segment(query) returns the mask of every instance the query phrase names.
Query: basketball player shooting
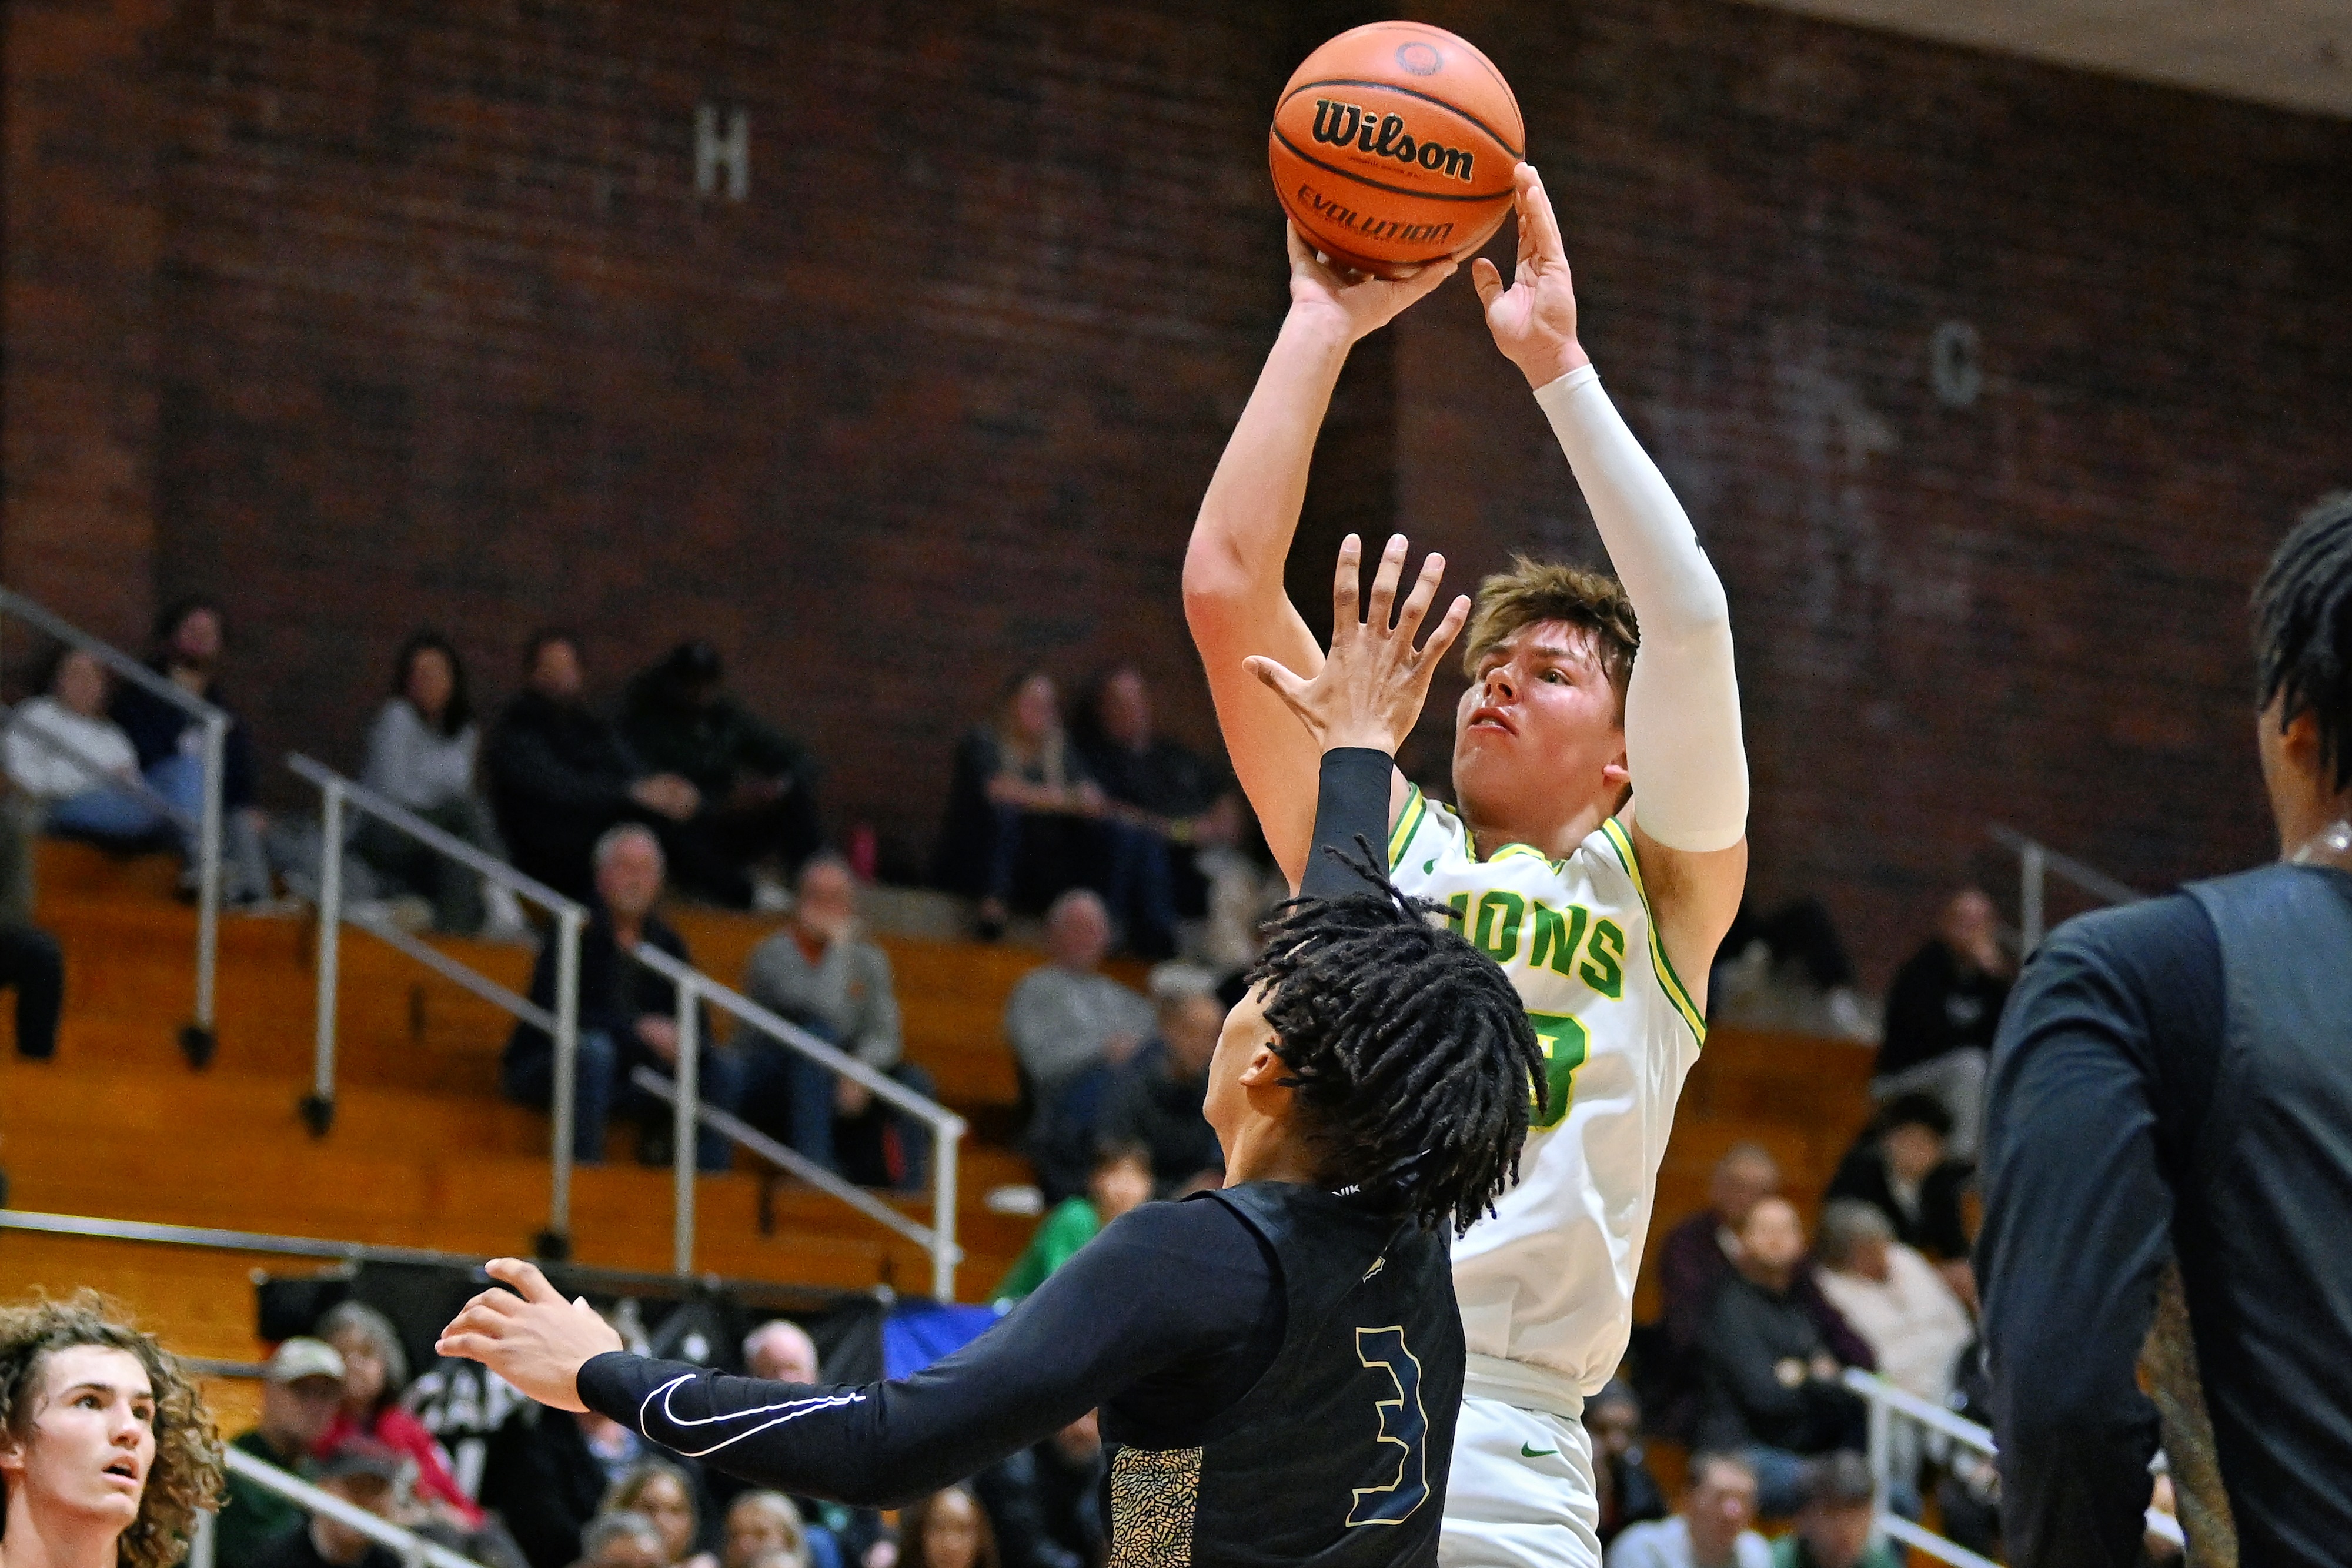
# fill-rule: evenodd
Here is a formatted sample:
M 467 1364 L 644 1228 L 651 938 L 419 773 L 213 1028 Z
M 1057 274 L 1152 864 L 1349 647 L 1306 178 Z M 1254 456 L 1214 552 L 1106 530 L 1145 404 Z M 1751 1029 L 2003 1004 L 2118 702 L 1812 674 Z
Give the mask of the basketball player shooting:
M 1549 1093 L 1513 1189 L 1454 1246 L 1453 1270 L 1469 1352 L 1440 1558 L 1446 1564 L 1600 1564 L 1596 1499 L 1580 1406 L 1615 1370 L 1629 1340 L 1634 1283 L 1676 1095 L 1704 1041 L 1705 976 L 1738 907 L 1745 878 L 1748 784 L 1726 598 L 1679 503 L 1612 406 L 1578 340 L 1576 301 L 1558 225 L 1535 169 L 1516 171 L 1518 248 L 1511 283 L 1482 257 L 1472 277 L 1497 348 L 1522 371 L 1569 458 L 1619 577 L 1521 560 L 1481 584 L 1464 649 L 1470 684 L 1456 710 L 1452 807 L 1432 801 L 1388 769 L 1388 854 L 1396 884 L 1434 903 L 1510 977 L 1547 1052 Z M 1290 311 L 1202 502 L 1183 569 L 1186 608 L 1234 767 L 1278 860 L 1296 885 L 1312 843 L 1323 747 L 1281 689 L 1318 676 L 1325 655 L 1284 591 L 1284 567 L 1302 505 L 1315 439 L 1350 346 L 1436 288 L 1455 267 L 1448 261 L 1395 281 L 1343 277 L 1292 233 Z M 1404 540 L 1391 539 L 1381 569 L 1402 562 Z

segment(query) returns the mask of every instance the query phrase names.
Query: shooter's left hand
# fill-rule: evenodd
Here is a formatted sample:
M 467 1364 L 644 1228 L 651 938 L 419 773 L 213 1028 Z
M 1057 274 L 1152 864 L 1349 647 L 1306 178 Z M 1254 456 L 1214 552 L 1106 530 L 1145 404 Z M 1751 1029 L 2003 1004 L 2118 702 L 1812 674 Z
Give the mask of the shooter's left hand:
M 1360 541 L 1351 533 L 1341 543 L 1334 585 L 1333 642 L 1321 671 L 1309 681 L 1268 657 L 1253 655 L 1244 665 L 1298 715 L 1323 750 L 1365 747 L 1395 755 L 1420 716 L 1436 664 L 1455 639 L 1470 613 L 1470 600 L 1458 596 L 1424 644 L 1416 651 L 1414 640 L 1435 595 L 1444 567 L 1443 556 L 1429 554 L 1392 629 L 1390 621 L 1408 544 L 1402 534 L 1390 538 L 1375 576 L 1369 620 L 1360 615 L 1359 602 Z
M 1515 171 L 1517 250 L 1514 277 L 1507 289 L 1496 264 L 1482 256 L 1472 262 L 1472 279 L 1497 348 L 1521 370 L 1532 388 L 1539 388 L 1590 361 L 1578 339 L 1578 314 L 1572 279 L 1557 219 L 1535 167 L 1523 162 Z
M 475 1297 L 444 1330 L 435 1347 L 443 1354 L 476 1360 L 534 1400 L 553 1407 L 580 1413 L 586 1409 L 577 1390 L 577 1373 L 593 1356 L 625 1348 L 619 1333 L 582 1300 L 567 1303 L 535 1265 L 518 1259 L 491 1260 L 485 1270 L 493 1279 L 513 1287 L 513 1291 L 493 1288 Z

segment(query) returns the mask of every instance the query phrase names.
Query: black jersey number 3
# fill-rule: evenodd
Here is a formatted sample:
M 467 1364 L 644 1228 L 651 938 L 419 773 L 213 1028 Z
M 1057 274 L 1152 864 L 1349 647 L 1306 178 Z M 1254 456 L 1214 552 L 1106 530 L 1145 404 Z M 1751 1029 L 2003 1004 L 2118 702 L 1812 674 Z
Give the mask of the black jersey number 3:
M 1421 1396 L 1422 1365 L 1406 1345 L 1402 1327 L 1356 1328 L 1356 1349 L 1360 1364 L 1383 1375 L 1376 1380 L 1393 1386 L 1393 1398 L 1384 1387 L 1374 1401 L 1381 1456 L 1386 1459 L 1389 1446 L 1398 1448 L 1392 1478 L 1383 1485 L 1352 1489 L 1353 1502 L 1346 1525 L 1393 1525 L 1404 1522 L 1428 1497 L 1425 1448 L 1429 1427 Z

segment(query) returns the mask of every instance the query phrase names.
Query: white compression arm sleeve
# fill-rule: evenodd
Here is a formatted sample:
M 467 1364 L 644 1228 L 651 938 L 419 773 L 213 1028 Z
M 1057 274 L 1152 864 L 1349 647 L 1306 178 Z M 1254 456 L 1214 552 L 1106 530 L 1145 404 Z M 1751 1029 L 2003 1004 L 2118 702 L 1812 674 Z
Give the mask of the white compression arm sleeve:
M 1719 580 L 1696 540 L 1692 525 L 1664 477 L 1628 428 L 1589 364 L 1538 388 L 1535 394 L 1570 464 L 1639 622 L 1641 643 L 1626 696 L 1624 728 L 1639 824 L 1645 834 L 1670 848 L 1695 852 L 1728 849 L 1745 835 L 1748 784 L 1727 600 Z

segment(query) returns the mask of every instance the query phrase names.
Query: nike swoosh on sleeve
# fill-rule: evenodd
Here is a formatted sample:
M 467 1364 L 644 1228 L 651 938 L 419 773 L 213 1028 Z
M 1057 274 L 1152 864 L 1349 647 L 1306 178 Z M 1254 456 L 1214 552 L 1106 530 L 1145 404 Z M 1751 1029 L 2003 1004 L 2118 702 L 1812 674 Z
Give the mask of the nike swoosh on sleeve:
M 752 1424 L 719 1437 L 705 1448 L 691 1448 L 666 1437 L 655 1439 L 688 1457 L 698 1458 L 803 1416 L 864 1401 L 865 1396 L 859 1391 L 785 1402 L 698 1418 L 682 1417 L 673 1410 L 670 1398 L 678 1387 L 694 1380 L 691 1375 L 674 1379 L 649 1393 L 640 1407 L 640 1429 L 651 1427 L 654 1403 L 660 1401 L 659 1418 L 669 1427 L 682 1433 L 746 1421 Z

